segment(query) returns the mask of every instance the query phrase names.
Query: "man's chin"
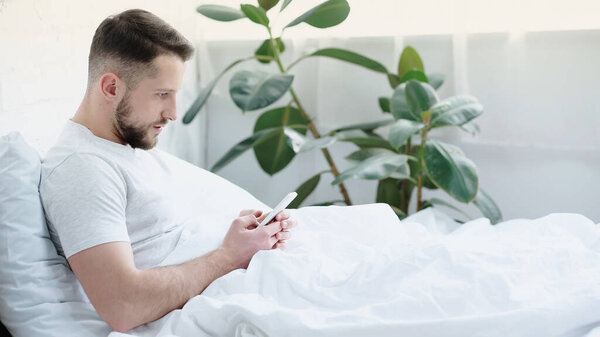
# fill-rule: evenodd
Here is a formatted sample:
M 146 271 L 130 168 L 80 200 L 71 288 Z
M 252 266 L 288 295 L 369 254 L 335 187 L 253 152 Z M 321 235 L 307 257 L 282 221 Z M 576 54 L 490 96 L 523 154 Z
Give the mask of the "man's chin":
M 158 137 L 153 137 L 155 138 L 150 138 L 150 139 L 144 142 L 138 144 L 138 146 L 133 146 L 131 147 L 138 148 L 144 150 L 150 150 L 156 146 L 158 142 Z
M 157 136 L 159 135 L 155 135 L 146 145 L 148 145 L 149 146 L 145 149 L 148 150 L 149 150 L 153 148 L 157 145 L 159 137 Z

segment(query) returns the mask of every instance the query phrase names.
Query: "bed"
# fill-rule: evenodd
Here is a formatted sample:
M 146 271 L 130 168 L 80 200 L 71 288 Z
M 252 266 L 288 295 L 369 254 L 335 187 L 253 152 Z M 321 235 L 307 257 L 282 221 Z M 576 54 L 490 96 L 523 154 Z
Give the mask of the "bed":
M 0 318 L 13 336 L 187 336 L 515 336 L 600 337 L 600 226 L 579 214 L 553 214 L 537 219 L 515 219 L 493 226 L 484 217 L 460 225 L 441 212 L 428 208 L 400 222 L 386 204 L 350 206 L 306 207 L 291 212 L 299 222 L 287 251 L 261 251 L 253 258 L 247 270 L 236 270 L 214 281 L 202 294 L 190 299 L 183 308 L 172 312 L 160 319 L 123 333 L 112 331 L 97 315 L 63 258 L 59 256 L 49 238 L 37 192 L 39 181 L 40 157 L 17 132 L 0 138 L 0 279 Z M 216 248 L 229 224 L 224 219 L 234 212 L 232 207 L 187 229 L 176 248 L 160 265 L 167 265 L 182 262 Z M 235 206 L 268 207 L 238 187 L 204 172 L 198 172 L 208 185 L 223 186 L 223 196 L 237 194 Z

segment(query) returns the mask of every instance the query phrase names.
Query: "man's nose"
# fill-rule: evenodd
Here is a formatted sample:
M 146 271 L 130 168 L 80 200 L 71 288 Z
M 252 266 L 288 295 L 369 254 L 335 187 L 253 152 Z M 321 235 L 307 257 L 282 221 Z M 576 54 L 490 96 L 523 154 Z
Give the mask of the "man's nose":
M 172 121 L 175 121 L 177 118 L 177 112 L 176 101 L 173 99 L 172 103 L 165 109 L 163 110 L 162 117 L 168 119 Z

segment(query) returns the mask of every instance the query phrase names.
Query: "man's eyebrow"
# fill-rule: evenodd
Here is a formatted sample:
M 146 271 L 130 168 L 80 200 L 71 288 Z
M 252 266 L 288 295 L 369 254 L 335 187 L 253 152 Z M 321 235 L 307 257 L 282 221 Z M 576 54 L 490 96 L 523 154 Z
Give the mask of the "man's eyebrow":
M 177 91 L 173 89 L 159 88 L 160 89 L 156 89 L 156 91 L 167 92 L 175 92 Z

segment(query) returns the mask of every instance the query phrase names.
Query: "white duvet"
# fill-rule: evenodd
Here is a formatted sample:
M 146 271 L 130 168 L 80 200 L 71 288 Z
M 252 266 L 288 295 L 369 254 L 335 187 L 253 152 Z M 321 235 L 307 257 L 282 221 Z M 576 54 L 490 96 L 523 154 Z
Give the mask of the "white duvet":
M 460 226 L 430 208 L 400 222 L 384 203 L 349 207 L 307 207 L 291 212 L 299 223 L 286 251 L 261 251 L 253 258 L 247 270 L 236 270 L 216 280 L 200 295 L 190 299 L 181 310 L 176 310 L 156 321 L 124 333 L 113 332 L 110 336 L 401 336 L 600 336 L 600 308 L 600 227 L 583 216 L 572 214 L 555 214 L 534 220 L 517 219 L 492 226 L 483 217 Z M 227 228 L 205 228 L 196 233 L 186 233 L 177 248 L 162 264 L 180 263 L 214 249 L 221 240 Z

